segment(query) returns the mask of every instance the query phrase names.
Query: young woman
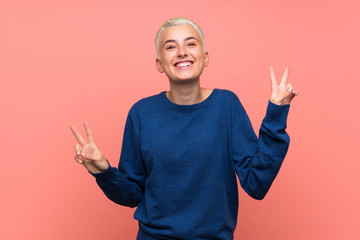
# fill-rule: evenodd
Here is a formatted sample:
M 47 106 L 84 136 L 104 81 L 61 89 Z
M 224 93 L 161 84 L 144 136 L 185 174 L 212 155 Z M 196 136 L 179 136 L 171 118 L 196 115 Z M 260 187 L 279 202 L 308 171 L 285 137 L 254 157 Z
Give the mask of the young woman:
M 235 94 L 228 90 L 200 88 L 200 77 L 204 68 L 209 64 L 209 56 L 205 49 L 204 38 L 201 29 L 192 21 L 182 18 L 174 18 L 166 21 L 160 28 L 156 36 L 157 59 L 156 64 L 159 71 L 167 75 L 170 85 L 170 90 L 141 100 L 134 104 L 127 117 L 120 160 L 118 168 L 112 167 L 97 147 L 88 124 L 84 123 L 88 141 L 87 143 L 72 125 L 71 129 L 78 142 L 75 146 L 75 160 L 82 165 L 95 177 L 98 184 L 109 199 L 124 206 L 137 207 L 134 217 L 139 221 L 139 231 L 137 239 L 143 240 L 152 239 L 212 239 L 232 239 L 236 225 L 238 209 L 238 193 L 236 175 L 239 179 L 242 187 L 250 196 L 256 199 L 264 198 L 279 170 L 288 148 L 289 138 L 285 130 L 290 101 L 298 94 L 287 81 L 289 69 L 286 69 L 279 86 L 270 67 L 271 93 L 266 114 L 260 129 L 259 138 L 256 137 L 246 112 Z

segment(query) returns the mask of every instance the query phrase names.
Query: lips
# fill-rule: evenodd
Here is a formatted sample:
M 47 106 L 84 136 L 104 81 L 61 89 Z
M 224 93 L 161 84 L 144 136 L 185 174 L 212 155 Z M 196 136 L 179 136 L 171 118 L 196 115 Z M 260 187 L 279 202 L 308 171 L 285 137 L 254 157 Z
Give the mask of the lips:
M 193 63 L 193 61 L 180 61 L 182 62 L 178 62 L 174 64 L 175 67 L 180 68 L 186 68 L 192 65 Z

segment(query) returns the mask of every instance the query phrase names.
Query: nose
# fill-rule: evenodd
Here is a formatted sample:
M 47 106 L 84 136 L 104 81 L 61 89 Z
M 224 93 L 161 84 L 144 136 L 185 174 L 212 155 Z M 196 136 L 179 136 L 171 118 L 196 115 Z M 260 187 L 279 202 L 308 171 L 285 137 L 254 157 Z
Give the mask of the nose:
M 187 56 L 187 54 L 186 47 L 182 46 L 179 46 L 178 49 L 178 56 L 179 58 L 183 58 Z

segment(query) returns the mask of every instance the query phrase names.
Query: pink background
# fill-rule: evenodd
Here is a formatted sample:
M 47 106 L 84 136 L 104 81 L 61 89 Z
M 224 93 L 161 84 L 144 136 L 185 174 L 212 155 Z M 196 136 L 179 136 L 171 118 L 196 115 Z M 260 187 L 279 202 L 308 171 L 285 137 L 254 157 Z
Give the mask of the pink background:
M 33 1 L 1 0 L 0 5 L 0 79 L 1 83 L 0 106 L 1 115 L 0 218 L 0 239 L 8 240 L 29 239 L 136 239 L 137 223 L 132 216 L 134 209 L 118 206 L 106 198 L 96 184 L 93 177 L 72 159 L 75 140 L 68 126 L 75 124 L 83 134 L 82 121 L 88 120 L 99 147 L 114 166 L 118 163 L 125 119 L 129 109 L 136 100 L 168 89 L 167 77 L 157 72 L 155 65 L 154 35 L 163 21 L 170 17 L 181 16 L 191 18 L 203 28 L 211 62 L 202 75 L 202 86 L 212 88 L 225 88 L 234 91 L 244 104 L 257 132 L 265 112 L 270 89 L 268 66 L 273 65 L 279 79 L 285 67 L 290 66 L 289 81 L 301 92 L 292 104 L 288 122 L 288 131 L 291 137 L 291 146 L 282 168 L 269 193 L 263 201 L 252 200 L 241 189 L 239 217 L 234 239 L 260 240 L 265 239 L 287 240 L 306 239 L 360 239 L 359 136 L 359 105 L 360 5 L 357 0 L 327 1 L 250 0 L 242 1 L 138 1 L 82 0 Z

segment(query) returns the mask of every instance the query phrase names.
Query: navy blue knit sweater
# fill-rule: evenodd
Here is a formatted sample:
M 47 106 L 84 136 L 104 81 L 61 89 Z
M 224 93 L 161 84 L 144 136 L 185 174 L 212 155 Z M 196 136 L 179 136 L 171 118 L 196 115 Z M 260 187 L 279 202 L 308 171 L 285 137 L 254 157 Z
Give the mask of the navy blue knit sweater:
M 129 112 L 125 128 L 119 168 L 110 167 L 107 171 L 94 175 L 98 184 L 108 198 L 119 204 L 137 208 L 133 217 L 139 221 L 139 231 L 137 239 L 143 240 L 152 239 L 172 239 L 201 240 L 232 239 L 236 225 L 238 209 L 238 194 L 236 173 L 243 189 L 252 197 L 256 199 L 264 198 L 279 170 L 289 145 L 289 137 L 285 131 L 289 105 L 279 106 L 269 102 L 267 112 L 261 126 L 258 139 L 254 132 L 246 112 L 235 94 L 227 90 L 214 89 L 210 96 L 202 102 L 194 105 L 177 105 L 167 99 L 165 92 L 141 100 L 134 105 Z

